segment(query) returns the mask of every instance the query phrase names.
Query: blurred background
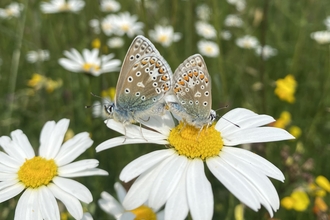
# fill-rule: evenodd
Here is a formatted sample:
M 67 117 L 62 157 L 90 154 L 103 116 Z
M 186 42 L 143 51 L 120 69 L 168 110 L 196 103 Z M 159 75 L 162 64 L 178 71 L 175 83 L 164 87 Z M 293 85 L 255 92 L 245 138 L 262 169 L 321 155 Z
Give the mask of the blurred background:
M 264 157 L 282 170 L 286 178 L 284 183 L 273 181 L 281 200 L 281 206 L 273 219 L 329 219 L 330 187 L 326 179 L 330 177 L 330 166 L 328 162 L 330 155 L 330 52 L 330 0 L 273 1 L 251 0 L 209 0 L 205 1 L 191 0 L 162 0 L 158 1 L 146 0 L 125 1 L 101 0 L 56 0 L 50 1 L 28 0 L 1 0 L 0 8 L 0 135 L 8 135 L 15 129 L 22 129 L 34 147 L 38 150 L 40 130 L 46 121 L 70 118 L 68 137 L 87 130 L 94 141 L 93 145 L 81 158 L 96 158 L 101 162 L 99 167 L 108 171 L 109 177 L 78 178 L 93 192 L 94 202 L 84 207 L 97 219 L 115 219 L 101 210 L 97 203 L 103 190 L 115 196 L 113 185 L 119 178 L 120 170 L 132 160 L 146 153 L 164 147 L 157 145 L 127 145 L 96 153 L 94 148 L 104 141 L 119 135 L 105 126 L 102 104 L 114 98 L 120 67 L 129 46 L 136 35 L 141 34 L 150 39 L 174 71 L 181 62 L 192 54 L 199 53 L 203 55 L 212 79 L 213 109 L 228 107 L 217 111 L 219 117 L 229 110 L 239 107 L 247 108 L 259 114 L 268 114 L 278 120 L 272 126 L 287 129 L 297 140 L 242 146 Z M 244 216 L 239 210 L 239 202 L 212 174 L 206 173 L 212 185 L 215 200 L 214 219 L 270 219 L 264 207 L 257 213 L 248 208 L 244 208 Z M 0 205 L 0 219 L 13 219 L 18 196 Z M 62 219 L 72 219 L 67 212 L 64 208 Z

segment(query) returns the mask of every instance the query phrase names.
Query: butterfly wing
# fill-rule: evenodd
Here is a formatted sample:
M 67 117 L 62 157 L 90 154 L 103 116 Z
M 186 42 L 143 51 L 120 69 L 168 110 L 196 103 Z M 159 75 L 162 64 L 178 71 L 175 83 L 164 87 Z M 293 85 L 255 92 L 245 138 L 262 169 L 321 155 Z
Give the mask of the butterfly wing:
M 188 123 L 196 125 L 200 127 L 208 123 L 209 118 L 212 104 L 211 89 L 211 79 L 204 60 L 202 56 L 198 54 L 196 54 L 189 57 L 175 70 L 173 84 L 173 91 L 177 98 L 181 106 L 185 111 L 183 116 Z
M 140 60 L 142 56 L 149 54 L 153 54 L 161 56 L 160 55 L 160 54 L 153 44 L 146 38 L 140 35 L 138 35 L 132 42 L 127 52 L 122 65 L 117 83 L 116 92 L 117 97 L 120 93 L 118 92 L 121 91 L 128 74 L 129 74 L 131 70 L 133 65 Z
M 165 93 L 170 90 L 171 84 L 171 77 L 172 73 L 169 66 L 150 41 L 142 36 L 138 36 L 133 41 L 125 58 L 118 81 L 116 91 L 116 107 L 121 111 L 133 115 L 134 118 L 141 117 L 150 113 L 150 112 L 160 101 L 164 96 Z

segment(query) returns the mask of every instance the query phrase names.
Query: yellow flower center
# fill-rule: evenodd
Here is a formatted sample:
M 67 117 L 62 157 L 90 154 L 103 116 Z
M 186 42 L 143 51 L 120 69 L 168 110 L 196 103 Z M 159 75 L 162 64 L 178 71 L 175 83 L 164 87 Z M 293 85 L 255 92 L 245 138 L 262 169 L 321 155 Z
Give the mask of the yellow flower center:
M 129 30 L 130 26 L 127 24 L 123 24 L 121 27 L 122 30 L 126 32 Z
M 70 5 L 68 3 L 64 3 L 64 4 L 60 6 L 59 10 L 62 11 L 69 11 L 70 9 Z
M 84 63 L 82 69 L 83 67 L 83 70 L 87 72 L 95 70 L 96 71 L 100 70 L 100 66 L 92 63 Z
M 20 181 L 24 184 L 26 188 L 35 188 L 39 187 L 43 185 L 47 185 L 57 174 L 57 170 L 58 168 L 54 160 L 52 159 L 48 160 L 44 158 L 38 156 L 31 159 L 25 161 L 25 162 L 20 168 L 18 172 L 18 177 Z
M 168 41 L 168 36 L 166 35 L 161 35 L 159 38 L 159 42 L 164 43 Z
M 156 213 L 150 208 L 147 206 L 143 205 L 135 209 L 130 211 L 131 212 L 136 215 L 135 219 L 133 220 L 156 220 L 157 218 Z
M 184 123 L 185 122 L 180 122 L 179 125 L 174 128 L 170 133 L 168 140 L 171 146 L 177 151 L 179 155 L 183 155 L 187 157 L 192 159 L 197 158 L 201 158 L 203 161 L 207 158 L 212 157 L 218 155 L 223 146 L 223 141 L 220 132 L 215 129 L 215 125 L 209 126 L 211 127 L 206 127 L 206 126 L 201 129 Z

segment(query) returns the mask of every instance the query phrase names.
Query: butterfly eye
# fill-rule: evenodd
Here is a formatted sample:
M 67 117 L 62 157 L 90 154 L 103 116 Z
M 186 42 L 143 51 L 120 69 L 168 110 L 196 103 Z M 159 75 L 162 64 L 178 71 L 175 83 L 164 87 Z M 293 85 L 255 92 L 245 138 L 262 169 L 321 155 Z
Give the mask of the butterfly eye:
M 110 105 L 104 105 L 105 111 L 109 114 L 111 115 L 113 113 L 114 109 L 114 105 L 112 104 Z

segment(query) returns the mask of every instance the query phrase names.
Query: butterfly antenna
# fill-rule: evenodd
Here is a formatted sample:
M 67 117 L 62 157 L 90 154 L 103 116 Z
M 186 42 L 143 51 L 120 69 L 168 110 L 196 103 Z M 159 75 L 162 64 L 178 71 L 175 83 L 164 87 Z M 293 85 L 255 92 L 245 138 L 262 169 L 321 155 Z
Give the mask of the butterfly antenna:
M 101 99 L 102 99 L 102 97 L 95 94 L 91 92 L 90 93 L 91 95 L 95 97 L 97 97 Z
M 214 111 L 217 111 L 228 108 L 229 105 L 228 104 L 223 107 L 217 109 Z
M 223 117 L 221 118 L 223 119 L 237 127 L 240 128 L 240 126 L 227 119 Z

